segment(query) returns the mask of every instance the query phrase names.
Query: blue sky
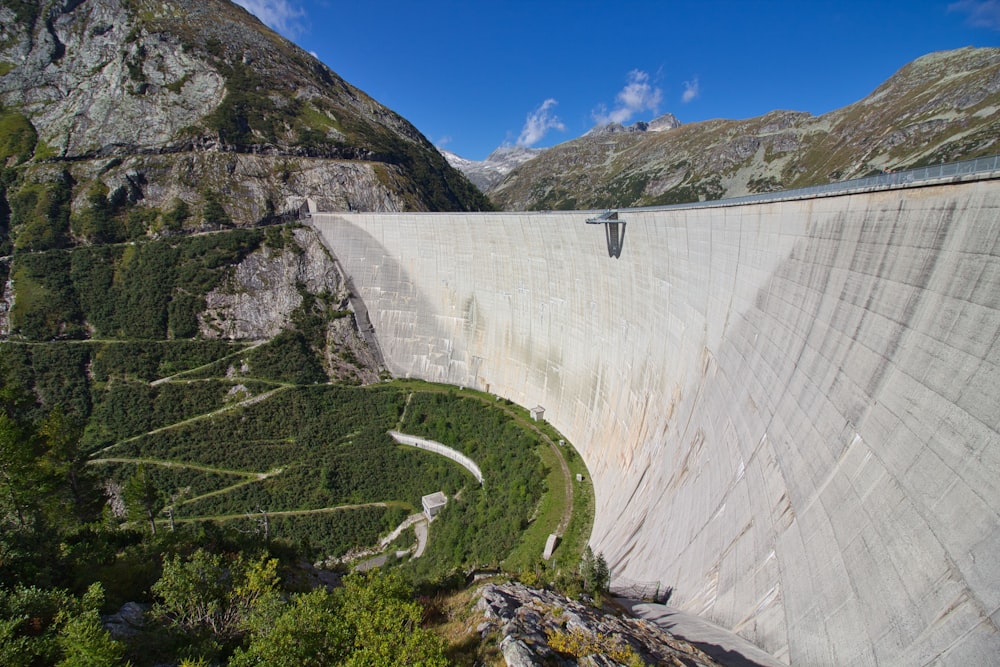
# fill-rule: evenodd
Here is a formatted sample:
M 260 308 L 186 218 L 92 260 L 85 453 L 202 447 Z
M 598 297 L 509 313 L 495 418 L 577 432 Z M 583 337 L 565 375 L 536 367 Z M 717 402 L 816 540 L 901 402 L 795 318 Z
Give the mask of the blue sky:
M 570 1 L 566 0 L 237 0 L 267 24 L 313 54 L 349 82 L 411 121 L 431 142 L 469 159 L 482 159 L 502 143 L 546 147 L 575 138 L 601 122 L 615 120 L 628 124 L 671 112 L 684 124 L 716 118 L 747 118 L 780 108 L 821 114 L 859 100 L 909 61 L 930 52 L 972 46 L 1000 46 L 1000 0 L 801 0 L 797 1 L 681 0 Z

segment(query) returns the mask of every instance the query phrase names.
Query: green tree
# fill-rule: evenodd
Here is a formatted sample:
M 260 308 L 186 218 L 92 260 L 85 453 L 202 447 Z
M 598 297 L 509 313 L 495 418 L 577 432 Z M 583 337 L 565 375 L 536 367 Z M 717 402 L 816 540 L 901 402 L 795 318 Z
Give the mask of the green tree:
M 11 227 L 15 232 L 15 247 L 19 250 L 37 251 L 64 247 L 68 241 L 72 177 L 65 171 L 60 177 L 48 183 L 30 183 L 23 186 L 10 198 L 11 216 Z
M 113 201 L 108 197 L 109 191 L 106 185 L 98 180 L 89 190 L 86 197 L 88 205 L 85 209 L 71 218 L 71 228 L 76 235 L 101 243 L 113 243 L 122 241 L 125 236 L 125 229 L 117 215 L 124 202 L 119 200 Z
M 66 523 L 66 506 L 70 507 L 73 519 L 80 523 L 93 520 L 100 510 L 101 499 L 95 480 L 86 465 L 86 458 L 79 447 L 83 429 L 79 421 L 65 414 L 60 406 L 56 406 L 37 426 L 37 434 L 41 441 L 43 452 L 39 460 L 40 478 L 47 481 L 46 510 L 53 523 Z
M 166 228 L 171 231 L 180 231 L 185 223 L 192 215 L 190 207 L 187 203 L 179 199 L 175 199 L 170 210 L 164 213 L 162 217 L 163 223 Z
M 140 464 L 133 475 L 128 479 L 124 487 L 123 492 L 129 518 L 134 521 L 144 520 L 148 521 L 152 534 L 156 535 L 156 517 L 165 504 L 165 499 L 144 465 Z
M 120 643 L 112 639 L 108 631 L 103 628 L 99 613 L 100 606 L 103 602 L 103 589 L 99 583 L 93 583 L 82 599 L 78 613 L 63 613 L 60 618 L 64 623 L 57 636 L 57 643 L 62 652 L 62 659 L 57 663 L 57 667 L 111 667 L 117 665 L 129 664 L 124 659 L 125 647 Z
M 596 598 L 607 591 L 610 583 L 610 571 L 603 554 L 594 554 L 590 546 L 587 546 L 578 569 L 579 575 L 582 581 L 583 589 L 588 593 Z
M 0 663 L 6 667 L 28 667 L 51 664 L 58 660 L 60 651 L 56 638 L 61 619 L 75 604 L 74 599 L 65 591 L 58 589 L 45 589 L 35 586 L 19 585 L 9 591 L 0 588 Z
M 186 560 L 177 555 L 164 561 L 162 578 L 153 585 L 152 590 L 158 599 L 152 610 L 153 616 L 186 631 L 207 632 L 222 640 L 230 640 L 242 634 L 254 613 L 259 614 L 276 604 L 278 593 L 277 560 L 263 556 L 255 559 L 248 559 L 242 555 L 229 563 L 220 555 L 199 549 Z
M 28 494 L 31 488 L 31 472 L 33 460 L 30 450 L 30 445 L 22 426 L 7 415 L 0 413 L 0 482 L 3 486 L 3 507 L 9 519 L 14 519 L 19 527 L 23 529 L 27 524 L 27 508 Z
M 221 202 L 217 193 L 210 191 L 205 196 L 203 211 L 204 220 L 207 225 L 225 227 L 232 226 L 232 221 Z
M 443 640 L 432 632 L 419 626 L 424 611 L 413 599 L 413 592 L 397 571 L 386 574 L 368 573 L 351 576 L 344 580 L 344 587 L 337 591 L 342 600 L 341 613 L 352 635 L 355 649 L 343 664 L 358 667 L 390 667 L 398 665 L 446 666 Z
M 272 667 L 318 667 L 339 664 L 347 657 L 351 648 L 351 637 L 349 629 L 338 613 L 337 599 L 325 589 L 317 589 L 308 593 L 298 595 L 288 604 L 283 606 L 277 615 L 261 610 L 256 614 L 252 626 L 255 632 L 246 648 L 237 650 L 230 662 L 231 667 L 267 666 Z
M 344 587 L 332 593 L 320 590 L 300 595 L 273 616 L 256 616 L 253 623 L 254 633 L 247 647 L 237 651 L 230 664 L 235 667 L 270 666 L 280 667 L 341 665 L 357 667 L 392 667 L 404 665 L 435 667 L 447 665 L 443 640 L 429 630 L 420 627 L 423 610 L 413 599 L 413 592 L 398 573 L 352 575 L 344 580 Z

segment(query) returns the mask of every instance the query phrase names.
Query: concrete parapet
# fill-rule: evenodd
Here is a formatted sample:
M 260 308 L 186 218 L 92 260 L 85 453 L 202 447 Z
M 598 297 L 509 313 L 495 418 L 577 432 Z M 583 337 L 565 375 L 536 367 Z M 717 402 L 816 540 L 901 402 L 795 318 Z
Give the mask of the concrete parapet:
M 546 405 L 545 419 L 571 439 L 588 463 L 598 505 L 591 545 L 606 556 L 614 576 L 672 586 L 671 605 L 733 629 L 781 660 L 798 664 L 987 664 L 1000 654 L 1000 279 L 1000 180 L 725 208 L 618 212 L 628 226 L 619 257 L 609 257 L 604 233 L 582 213 L 424 214 L 317 214 L 313 217 L 366 303 L 388 367 L 393 374 L 485 389 L 525 406 Z
M 464 467 L 476 478 L 479 483 L 483 485 L 483 477 L 480 468 L 472 459 L 458 451 L 443 444 L 435 441 L 395 431 L 389 431 L 389 435 L 398 443 L 430 451 L 450 459 Z

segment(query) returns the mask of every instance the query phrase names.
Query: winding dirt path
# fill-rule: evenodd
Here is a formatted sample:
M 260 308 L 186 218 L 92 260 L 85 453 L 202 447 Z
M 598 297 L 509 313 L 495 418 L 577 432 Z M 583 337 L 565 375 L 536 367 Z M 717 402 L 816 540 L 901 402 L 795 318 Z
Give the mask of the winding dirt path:
M 295 510 L 273 511 L 266 512 L 268 517 L 295 516 L 340 512 L 368 507 L 408 507 L 404 504 L 396 502 L 372 502 L 337 506 L 305 510 Z M 179 517 L 174 519 L 175 523 L 180 523 L 210 520 L 215 521 L 223 521 L 247 518 L 248 514 L 254 516 L 258 513 L 243 513 L 237 514 L 190 517 Z

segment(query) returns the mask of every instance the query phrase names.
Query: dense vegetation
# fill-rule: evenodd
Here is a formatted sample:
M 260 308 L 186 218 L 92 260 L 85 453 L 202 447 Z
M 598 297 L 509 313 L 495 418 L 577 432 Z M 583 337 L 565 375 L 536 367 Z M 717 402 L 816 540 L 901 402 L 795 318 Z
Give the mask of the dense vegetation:
M 173 371 L 177 362 L 166 344 L 137 343 L 157 357 L 145 369 L 137 368 L 126 344 L 65 342 L 5 345 L 0 351 L 4 371 L 3 412 L 0 416 L 0 512 L 6 528 L 0 541 L 0 628 L 0 663 L 16 665 L 47 664 L 96 650 L 109 665 L 128 657 L 137 665 L 185 656 L 243 664 L 281 664 L 270 653 L 282 623 L 317 623 L 326 634 L 343 622 L 346 593 L 294 593 L 295 563 L 303 556 L 312 560 L 341 556 L 352 547 L 371 545 L 420 506 L 420 495 L 443 489 L 452 502 L 434 523 L 429 551 L 403 567 L 417 581 L 446 576 L 453 569 L 498 564 L 514 546 L 544 488 L 535 438 L 480 401 L 450 392 L 413 393 L 401 386 L 292 385 L 241 378 L 239 400 L 229 397 L 236 379 L 175 380 L 154 386 L 138 378 L 167 363 Z M 388 596 L 389 618 L 413 630 L 397 634 L 395 652 L 421 632 L 410 626 L 421 616 L 399 578 L 348 579 L 353 595 Z M 463 469 L 441 456 L 393 444 L 385 432 L 397 426 L 406 411 L 403 427 L 441 440 L 475 458 L 483 467 L 488 493 Z M 59 393 L 46 388 L 43 400 L 20 388 L 21 380 L 47 377 L 34 363 L 55 351 L 68 357 L 69 394 L 91 398 L 65 410 L 49 402 Z M 115 642 L 101 629 L 99 613 L 110 613 L 126 602 L 152 603 L 147 629 Z M 428 652 L 430 664 L 441 664 L 440 642 L 427 634 L 412 650 Z M 97 382 L 86 374 L 87 359 L 100 359 Z M 190 588 L 193 577 L 214 582 L 205 590 Z M 248 582 L 261 587 L 246 601 Z M 345 652 L 350 642 L 323 649 Z M 246 401 L 248 395 L 268 397 L 258 402 Z M 203 362 L 205 351 L 185 365 Z M 213 342 L 217 355 L 230 350 Z M 361 626 L 340 633 L 371 631 Z
M 17 299 L 11 313 L 11 332 L 33 341 L 84 337 L 138 339 L 190 338 L 197 334 L 197 313 L 204 309 L 203 296 L 216 286 L 225 274 L 218 269 L 232 265 L 260 246 L 264 236 L 262 230 L 233 230 L 227 233 L 178 237 L 127 244 L 85 246 L 65 251 L 23 253 L 16 256 L 12 272 L 17 290 Z
M 471 568 L 501 566 L 517 551 L 518 569 L 540 560 L 539 544 L 522 540 L 525 533 L 549 534 L 560 516 L 539 509 L 553 479 L 540 434 L 513 420 L 510 406 L 473 393 L 411 383 L 385 383 L 364 387 L 329 382 L 319 355 L 327 320 L 341 314 L 312 307 L 324 297 L 306 293 L 284 332 L 261 345 L 201 338 L 197 324 L 182 328 L 175 303 L 182 294 L 195 323 L 205 293 L 226 279 L 231 266 L 265 243 L 275 248 L 292 241 L 279 227 L 51 249 L 37 252 L 16 251 L 10 265 L 19 296 L 10 315 L 11 335 L 0 347 L 0 664 L 154 664 L 189 659 L 191 664 L 299 664 L 298 646 L 274 654 L 297 626 L 316 628 L 304 650 L 322 651 L 328 664 L 397 664 L 400 655 L 424 656 L 425 664 L 444 664 L 442 642 L 420 630 L 421 609 L 414 605 L 411 586 L 453 579 Z M 421 508 L 421 496 L 442 490 L 450 502 L 430 527 L 430 540 L 423 557 L 390 561 L 398 574 L 348 577 L 345 588 L 328 594 L 304 562 L 322 561 L 340 570 L 380 549 L 379 540 Z M 472 457 L 484 472 L 484 487 L 459 465 L 434 453 L 398 445 L 386 434 L 394 428 L 435 439 Z M 113 639 L 101 620 L 127 603 L 142 604 L 145 625 Z M 356 598 L 384 606 L 385 619 L 362 623 L 353 605 Z M 358 636 L 382 637 L 381 657 L 355 652 Z M 394 541 L 390 550 L 410 548 L 415 538 L 411 528 Z
M 519 540 L 541 495 L 544 472 L 535 450 L 538 444 L 535 436 L 510 420 L 505 414 L 474 399 L 458 397 L 454 393 L 414 394 L 409 404 L 403 431 L 435 440 L 460 451 L 476 461 L 483 471 L 483 487 L 468 488 L 442 511 L 441 525 L 436 525 L 427 560 L 415 562 L 415 566 L 425 570 L 438 562 L 452 567 L 475 565 L 499 565 L 498 557 L 510 552 Z

